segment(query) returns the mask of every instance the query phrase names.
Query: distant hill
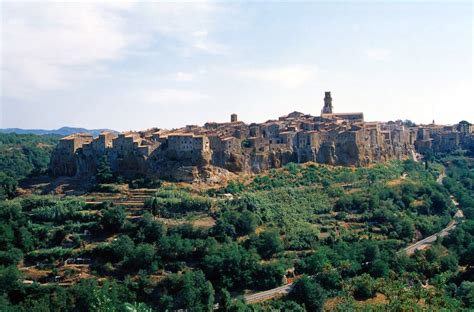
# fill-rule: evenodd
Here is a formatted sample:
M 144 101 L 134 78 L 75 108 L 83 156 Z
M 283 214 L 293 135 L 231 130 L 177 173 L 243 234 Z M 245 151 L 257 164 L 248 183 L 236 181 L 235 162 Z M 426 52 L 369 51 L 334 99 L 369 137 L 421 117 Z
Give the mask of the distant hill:
M 38 135 L 53 134 L 65 136 L 76 133 L 89 133 L 94 136 L 98 136 L 102 131 L 108 131 L 118 133 L 117 131 L 108 129 L 91 129 L 79 128 L 67 127 L 63 127 L 55 130 L 33 129 L 7 128 L 0 129 L 0 133 L 6 133 L 29 134 L 34 134 Z

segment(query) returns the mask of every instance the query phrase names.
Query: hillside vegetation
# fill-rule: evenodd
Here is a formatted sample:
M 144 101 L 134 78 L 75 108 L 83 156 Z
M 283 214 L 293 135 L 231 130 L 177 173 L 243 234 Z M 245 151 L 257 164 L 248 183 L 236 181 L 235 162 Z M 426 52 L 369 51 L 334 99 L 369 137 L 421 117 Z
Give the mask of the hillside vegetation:
M 52 135 L 39 136 L 34 135 L 4 134 L 0 133 L 0 199 L 11 198 L 15 196 L 18 180 L 34 175 L 38 175 L 46 173 L 49 164 L 51 152 L 58 141 L 59 137 Z
M 190 311 L 210 311 L 218 302 L 220 311 L 308 311 L 333 310 L 337 311 L 406 310 L 468 310 L 474 308 L 473 256 L 474 252 L 474 163 L 461 154 L 440 157 L 427 165 L 410 161 L 395 161 L 366 168 L 344 168 L 312 164 L 306 165 L 289 164 L 284 168 L 232 182 L 221 188 L 201 191 L 184 185 L 145 180 L 132 181 L 126 185 L 109 180 L 83 196 L 58 197 L 34 195 L 12 198 L 0 202 L 0 288 L 3 294 L 0 300 L 0 311 L 169 311 L 183 309 Z M 408 256 L 402 250 L 407 245 L 441 230 L 451 221 L 456 211 L 451 195 L 458 200 L 467 220 L 449 234 L 427 249 Z M 241 296 L 248 293 L 274 288 L 292 280 L 296 282 L 288 297 L 252 305 L 246 304 Z M 437 178 L 445 170 L 444 186 Z

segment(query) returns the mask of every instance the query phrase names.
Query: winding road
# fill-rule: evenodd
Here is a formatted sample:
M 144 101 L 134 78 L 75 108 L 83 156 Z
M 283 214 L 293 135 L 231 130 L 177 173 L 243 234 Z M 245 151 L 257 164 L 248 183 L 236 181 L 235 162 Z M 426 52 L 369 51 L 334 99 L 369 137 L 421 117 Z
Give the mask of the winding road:
M 456 228 L 456 227 L 461 221 L 464 216 L 462 211 L 458 208 L 453 218 L 444 229 L 417 242 L 403 249 L 407 255 L 413 254 L 416 250 L 420 250 L 424 249 L 436 241 L 438 238 L 446 236 L 450 233 L 449 232 Z M 452 202 L 458 207 L 458 203 L 451 197 Z
M 444 229 L 417 242 L 401 250 L 401 252 L 405 252 L 407 255 L 411 255 L 417 250 L 425 249 L 430 245 L 434 243 L 439 237 L 443 237 L 449 235 L 449 232 L 456 228 L 457 225 L 462 222 L 462 220 L 464 217 L 462 210 L 459 209 L 459 205 L 452 195 L 451 200 L 457 208 L 457 210 L 453 218 Z M 291 290 L 293 286 L 293 282 L 288 284 L 272 289 L 244 296 L 244 300 L 249 304 L 256 303 L 276 298 L 282 296 L 287 295 Z M 446 175 L 443 171 L 436 180 L 440 185 Z
M 293 285 L 293 283 L 289 283 L 289 284 L 272 289 L 256 293 L 255 294 L 245 295 L 244 298 L 246 302 L 251 304 L 275 298 L 275 297 L 280 296 L 286 295 L 290 292 Z
M 451 198 L 452 203 L 456 206 L 457 210 L 452 219 L 445 228 L 440 231 L 421 240 L 403 249 L 407 255 L 411 255 L 417 250 L 424 249 L 436 241 L 439 237 L 443 237 L 448 235 L 450 231 L 456 228 L 456 226 L 460 223 L 462 218 L 464 218 L 463 212 L 459 209 L 459 205 L 452 195 Z M 444 171 L 439 174 L 439 175 L 435 181 L 442 186 L 443 180 L 446 176 Z

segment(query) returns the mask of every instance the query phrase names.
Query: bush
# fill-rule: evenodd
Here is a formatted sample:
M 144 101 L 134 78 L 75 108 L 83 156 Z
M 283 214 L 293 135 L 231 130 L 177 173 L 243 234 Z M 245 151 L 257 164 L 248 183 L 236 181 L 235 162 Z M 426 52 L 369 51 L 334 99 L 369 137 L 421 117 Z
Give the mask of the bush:
M 221 245 L 220 248 L 212 250 L 203 259 L 202 265 L 207 278 L 214 282 L 213 284 L 228 289 L 243 289 L 253 285 L 254 281 L 254 275 L 258 267 L 259 258 L 256 254 L 248 251 L 235 243 Z
M 97 168 L 96 177 L 97 182 L 102 183 L 109 183 L 113 182 L 114 178 L 113 173 L 111 169 L 110 164 L 106 155 L 105 155 L 100 158 Z
M 56 204 L 60 199 L 59 197 L 47 196 L 34 195 L 23 198 L 20 199 L 20 203 L 24 211 L 28 212 L 35 208 L 50 207 L 55 206 Z
M 133 180 L 129 183 L 129 187 L 132 189 L 147 188 L 159 188 L 163 185 L 162 184 L 161 180 L 151 178 L 145 177 L 147 178 L 142 178 Z
M 144 243 L 136 246 L 136 247 L 133 251 L 124 261 L 122 268 L 127 271 L 131 271 L 146 270 L 152 272 L 156 270 L 158 265 L 156 257 L 156 251 L 153 245 Z
M 51 153 L 54 147 L 58 143 L 59 136 L 47 135 L 18 134 L 14 133 L 4 134 L 0 133 L 0 171 L 9 177 L 18 180 L 30 176 L 43 174 L 47 171 L 50 160 Z
M 0 265 L 4 266 L 15 265 L 23 258 L 23 254 L 22 251 L 16 248 L 13 248 L 8 251 L 0 251 Z
M 151 198 L 145 201 L 145 208 L 149 208 L 152 209 L 154 215 L 161 215 L 167 217 L 172 217 L 178 214 L 196 211 L 209 211 L 211 207 L 211 203 L 210 199 L 202 196 L 192 195 L 182 190 L 172 190 L 160 190 Z
M 275 288 L 281 285 L 285 272 L 285 268 L 279 263 L 272 263 L 266 264 L 260 266 L 256 271 L 254 275 L 254 282 L 255 280 L 254 287 L 256 289 L 262 289 L 262 290 Z
M 465 282 L 462 282 L 458 290 L 457 289 L 457 294 L 461 299 L 465 306 L 465 307 L 470 308 L 474 308 L 474 282 L 467 281 L 463 281 Z
M 126 216 L 125 211 L 123 207 L 117 206 L 119 207 L 113 207 L 106 210 L 105 211 L 102 216 L 100 222 L 104 229 L 104 230 L 112 232 L 118 232 L 123 228 L 126 218 Z
M 372 264 L 369 271 L 370 271 L 370 274 L 374 277 L 387 277 L 389 272 L 389 265 L 384 261 L 380 259 L 376 259 Z
M 165 282 L 163 287 L 167 294 L 172 294 L 174 298 L 166 298 L 164 294 L 160 299 L 160 307 L 163 311 L 168 310 L 179 311 L 177 310 L 196 311 L 202 312 L 207 311 L 212 311 L 214 304 L 214 290 L 212 284 L 208 281 L 206 279 L 202 271 L 199 270 L 195 271 L 188 271 L 181 275 L 174 274 L 169 276 Z
M 59 200 L 47 203 L 47 206 L 36 208 L 31 210 L 31 214 L 33 219 L 39 221 L 50 221 L 58 223 L 61 223 L 67 220 L 90 221 L 95 219 L 95 215 L 84 214 L 80 211 L 85 209 L 85 202 L 77 199 L 67 199 L 65 200 Z
M 267 230 L 259 235 L 258 239 L 255 244 L 258 252 L 262 258 L 266 259 L 270 259 L 273 255 L 279 253 L 284 250 L 284 246 L 279 234 L 277 230 Z
M 0 172 L 0 200 L 9 199 L 13 198 L 16 194 L 17 182 L 15 179 L 9 176 L 2 172 Z
M 55 247 L 54 248 L 46 249 L 39 249 L 31 252 L 26 255 L 26 260 L 34 262 L 39 261 L 50 260 L 54 261 L 55 260 L 64 260 L 69 257 L 73 255 L 73 249 L 69 248 Z
M 322 311 L 326 297 L 324 289 L 314 280 L 304 276 L 296 281 L 290 293 L 290 299 L 304 305 L 308 311 Z
M 115 184 L 98 184 L 93 187 L 93 191 L 97 192 L 110 193 L 120 193 L 120 191 L 121 191 L 119 186 Z
M 299 223 L 295 222 L 293 226 L 286 229 L 285 234 L 286 234 L 285 239 L 286 248 L 293 250 L 305 250 L 310 249 L 316 247 L 319 240 L 319 233 L 317 229 L 307 223 Z
M 362 274 L 362 275 L 355 277 L 352 281 L 354 298 L 355 296 L 357 299 L 361 299 L 363 300 L 371 298 L 375 296 L 376 290 L 375 282 L 371 276 L 367 274 Z

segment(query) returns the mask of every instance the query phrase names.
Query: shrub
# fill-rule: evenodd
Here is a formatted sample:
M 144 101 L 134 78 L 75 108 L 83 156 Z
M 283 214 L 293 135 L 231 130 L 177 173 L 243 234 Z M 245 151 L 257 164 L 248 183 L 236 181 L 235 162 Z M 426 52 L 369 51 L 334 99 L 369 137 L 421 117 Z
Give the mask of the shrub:
M 259 235 L 258 239 L 256 242 L 256 247 L 259 254 L 265 259 L 270 259 L 273 255 L 283 251 L 284 248 L 283 243 L 278 232 L 275 230 L 267 230 Z
M 69 248 L 55 247 L 54 248 L 46 249 L 40 249 L 30 252 L 25 256 L 26 260 L 36 262 L 36 261 L 53 260 L 64 260 L 69 257 L 73 255 L 73 249 Z
M 93 187 L 93 191 L 97 192 L 110 193 L 120 193 L 120 191 L 121 191 L 119 186 L 115 184 L 98 184 Z
M 114 232 L 118 232 L 119 231 L 123 228 L 126 218 L 126 216 L 125 211 L 123 207 L 117 206 L 119 207 L 113 207 L 106 210 L 105 211 L 102 216 L 100 222 L 103 227 L 106 231 Z
M 103 155 L 99 161 L 97 168 L 96 176 L 96 180 L 100 183 L 109 183 L 113 182 L 113 173 L 111 169 L 110 164 L 106 155 Z
M 363 299 L 363 300 L 371 298 L 375 296 L 376 290 L 375 282 L 371 276 L 367 274 L 362 274 L 362 275 L 355 277 L 352 281 L 354 298 L 355 297 L 358 299 Z
M 211 207 L 211 203 L 210 199 L 202 196 L 192 195 L 185 191 L 181 190 L 175 190 L 160 190 L 151 198 L 145 201 L 145 208 L 149 208 L 157 212 L 153 214 L 159 214 L 168 217 L 172 217 L 176 214 L 198 211 L 208 211 Z
M 324 289 L 314 280 L 304 276 L 296 281 L 291 291 L 290 295 L 290 299 L 304 305 L 308 311 L 322 311 L 326 297 Z

